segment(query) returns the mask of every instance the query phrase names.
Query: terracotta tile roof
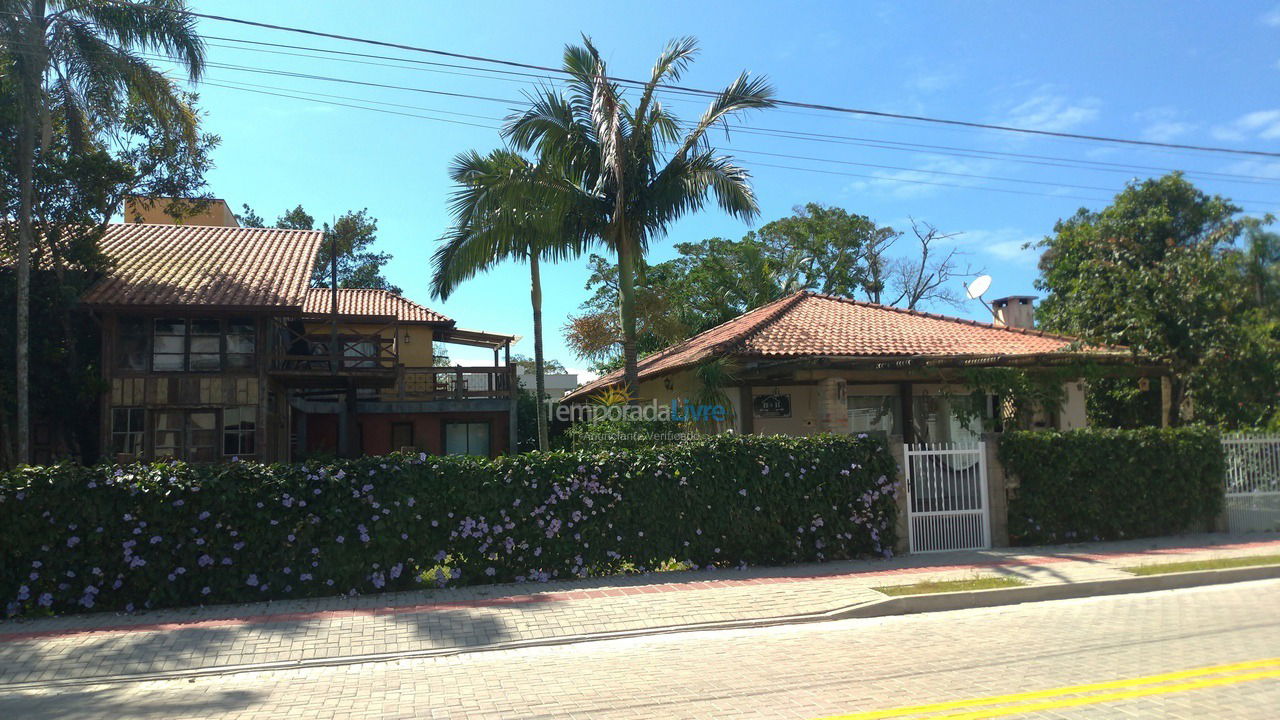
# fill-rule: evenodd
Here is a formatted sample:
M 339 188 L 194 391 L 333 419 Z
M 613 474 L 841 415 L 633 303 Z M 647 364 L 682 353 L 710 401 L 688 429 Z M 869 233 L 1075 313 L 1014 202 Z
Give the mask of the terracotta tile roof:
M 641 359 L 638 364 L 641 380 L 726 355 L 748 358 L 792 358 L 815 357 L 860 358 L 967 358 L 989 360 L 1074 353 L 1128 355 L 1128 349 L 1114 346 L 1077 348 L 1075 338 L 934 314 L 868 303 L 805 291 L 797 293 L 751 311 L 682 342 Z M 620 382 L 623 373 L 618 370 L 577 389 L 569 397 L 578 396 Z
M 109 272 L 83 295 L 82 303 L 92 306 L 190 306 L 251 309 L 300 309 L 309 283 L 311 270 L 323 232 L 311 231 L 188 225 L 136 224 L 110 224 L 100 242 L 101 252 L 113 263 Z
M 453 320 L 424 306 L 384 290 L 370 289 L 338 289 L 339 314 L 345 316 L 374 317 L 396 317 L 400 322 L 411 323 L 452 324 Z M 307 315 L 328 315 L 331 307 L 331 290 L 324 288 L 309 288 L 302 312 Z

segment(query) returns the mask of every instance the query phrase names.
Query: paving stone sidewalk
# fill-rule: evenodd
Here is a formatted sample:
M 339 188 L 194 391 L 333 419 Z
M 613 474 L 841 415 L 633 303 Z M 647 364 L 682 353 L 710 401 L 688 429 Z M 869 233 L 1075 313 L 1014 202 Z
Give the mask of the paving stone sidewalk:
M 1255 536 L 1199 535 L 1135 541 L 908 556 L 880 561 L 858 561 L 735 571 L 670 573 L 535 585 L 506 585 L 158 611 L 133 615 L 94 614 L 26 621 L 0 622 L 0 686 L 211 669 L 267 663 L 338 660 L 359 656 L 475 648 L 519 641 L 534 643 L 587 634 L 655 630 L 696 624 L 767 619 L 826 612 L 883 600 L 873 587 L 1004 574 L 1034 585 L 1083 582 L 1128 577 L 1120 568 L 1128 566 L 1280 553 L 1280 537 L 1271 534 Z

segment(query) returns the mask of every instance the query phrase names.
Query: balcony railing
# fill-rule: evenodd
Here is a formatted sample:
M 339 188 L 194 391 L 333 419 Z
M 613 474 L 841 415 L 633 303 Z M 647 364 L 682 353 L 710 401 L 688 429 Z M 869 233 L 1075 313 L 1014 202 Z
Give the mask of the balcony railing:
M 510 398 L 515 382 L 513 367 L 443 367 L 399 368 L 394 386 L 380 391 L 383 401 L 427 401 L 436 400 L 499 399 Z
M 306 332 L 301 325 L 280 323 L 277 327 L 277 336 L 273 344 L 270 369 L 280 374 L 307 375 L 393 375 L 398 365 L 396 342 L 396 326 L 392 324 L 372 332 L 365 328 L 360 330 L 341 324 L 335 330 L 327 329 L 316 332 Z

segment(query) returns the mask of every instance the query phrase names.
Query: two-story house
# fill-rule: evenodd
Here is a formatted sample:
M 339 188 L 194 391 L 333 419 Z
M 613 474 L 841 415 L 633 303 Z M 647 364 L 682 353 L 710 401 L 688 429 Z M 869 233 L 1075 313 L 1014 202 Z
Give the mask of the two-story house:
M 99 244 L 111 267 L 82 297 L 83 306 L 100 319 L 103 334 L 102 371 L 107 390 L 100 401 L 101 445 L 106 457 L 214 461 L 236 458 L 281 461 L 322 453 L 345 455 L 376 454 L 410 447 L 432 453 L 500 454 L 515 446 L 515 382 L 508 356 L 515 336 L 460 329 L 450 318 L 387 291 L 309 288 L 309 280 L 323 236 L 322 232 L 240 227 L 221 200 L 207 212 L 180 225 L 162 222 L 164 215 L 142 216 L 148 222 L 112 224 Z M 493 350 L 493 367 L 436 367 L 434 343 L 452 343 Z

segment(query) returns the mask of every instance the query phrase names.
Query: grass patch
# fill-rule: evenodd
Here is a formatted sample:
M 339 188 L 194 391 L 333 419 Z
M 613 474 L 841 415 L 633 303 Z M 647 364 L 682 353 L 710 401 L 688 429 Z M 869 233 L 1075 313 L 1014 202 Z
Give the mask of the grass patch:
M 1144 565 L 1121 568 L 1136 575 L 1143 576 L 1182 572 L 1280 564 L 1280 555 L 1258 555 L 1260 556 L 1239 557 L 1208 560 Z
M 872 589 L 887 595 L 896 596 L 982 590 L 1015 587 L 1024 585 L 1024 583 L 1016 579 L 1004 577 L 985 577 L 951 581 L 926 581 L 912 584 L 877 587 Z

